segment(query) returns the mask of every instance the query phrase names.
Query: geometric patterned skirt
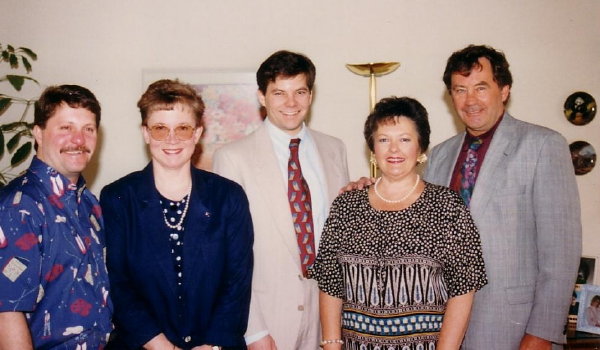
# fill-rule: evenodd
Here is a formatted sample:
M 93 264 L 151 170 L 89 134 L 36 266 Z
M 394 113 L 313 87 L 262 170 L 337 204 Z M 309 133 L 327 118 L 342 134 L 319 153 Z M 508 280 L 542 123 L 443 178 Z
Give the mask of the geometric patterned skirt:
M 345 296 L 342 315 L 342 334 L 346 350 L 435 350 L 448 297 L 442 273 L 443 267 L 439 262 L 430 258 L 413 256 L 396 258 L 369 258 L 345 255 L 340 257 L 344 278 Z

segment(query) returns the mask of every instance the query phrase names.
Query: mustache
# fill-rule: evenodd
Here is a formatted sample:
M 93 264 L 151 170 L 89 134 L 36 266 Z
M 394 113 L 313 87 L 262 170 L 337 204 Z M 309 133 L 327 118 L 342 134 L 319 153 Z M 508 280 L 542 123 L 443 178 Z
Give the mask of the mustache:
M 88 148 L 84 146 L 80 146 L 78 147 L 70 147 L 64 148 L 60 150 L 60 153 L 78 151 L 86 153 L 91 153 L 91 150 Z

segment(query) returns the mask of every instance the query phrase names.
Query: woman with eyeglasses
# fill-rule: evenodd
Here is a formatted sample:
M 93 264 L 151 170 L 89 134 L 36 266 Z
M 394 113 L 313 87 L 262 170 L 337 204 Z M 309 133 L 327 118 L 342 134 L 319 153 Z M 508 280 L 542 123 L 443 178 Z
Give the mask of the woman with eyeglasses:
M 113 321 L 116 328 L 106 349 L 191 349 L 196 350 L 223 349 L 245 349 L 244 335 L 248 317 L 252 268 L 252 253 L 253 231 L 246 195 L 238 184 L 212 173 L 193 168 L 191 158 L 202 131 L 201 120 L 205 106 L 192 86 L 171 80 L 160 80 L 150 85 L 138 103 L 142 118 L 142 134 L 151 154 L 151 161 L 143 170 L 132 173 L 105 187 L 101 193 L 101 204 L 104 214 L 107 242 L 107 260 L 114 311 Z

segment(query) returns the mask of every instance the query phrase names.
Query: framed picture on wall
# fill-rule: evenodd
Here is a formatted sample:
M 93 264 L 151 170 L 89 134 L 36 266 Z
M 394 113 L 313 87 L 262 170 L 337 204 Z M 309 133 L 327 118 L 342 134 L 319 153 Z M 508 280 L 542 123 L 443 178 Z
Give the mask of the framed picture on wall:
M 585 284 L 581 286 L 581 289 L 579 299 L 579 307 L 577 319 L 577 331 L 582 331 L 590 333 L 600 334 L 600 286 Z
M 202 70 L 192 71 L 144 70 L 143 75 L 144 89 L 153 82 L 160 79 L 178 79 L 182 82 L 192 85 L 198 92 L 202 98 L 205 105 L 205 110 L 203 120 L 204 131 L 200 142 L 192 159 L 195 165 L 202 169 L 211 171 L 212 167 L 212 156 L 216 149 L 229 142 L 242 138 L 256 129 L 264 119 L 265 115 L 258 101 L 255 73 L 246 71 L 206 71 Z

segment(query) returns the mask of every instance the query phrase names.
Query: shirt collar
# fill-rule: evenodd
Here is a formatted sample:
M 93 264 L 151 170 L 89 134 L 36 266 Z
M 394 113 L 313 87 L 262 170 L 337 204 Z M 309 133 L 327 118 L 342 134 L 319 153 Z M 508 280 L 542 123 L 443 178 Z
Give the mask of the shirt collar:
M 483 143 L 488 143 L 492 138 L 498 126 L 502 120 L 504 116 L 504 114 L 500 116 L 500 117 L 491 129 L 484 133 L 478 136 L 475 136 L 466 131 L 465 144 L 469 144 L 474 140 L 477 138 L 481 139 Z
M 273 140 L 279 144 L 289 145 L 290 140 L 294 138 L 299 138 L 302 140 L 307 136 L 305 124 L 303 121 L 301 129 L 297 134 L 292 136 L 280 129 L 270 122 L 266 117 L 264 122 L 267 128 L 269 134 Z
M 46 187 L 50 193 L 60 195 L 68 191 L 76 191 L 78 199 L 86 188 L 86 183 L 82 175 L 80 175 L 76 184 L 71 183 L 69 179 L 51 166 L 41 160 L 35 155 L 28 170 L 37 176 Z

